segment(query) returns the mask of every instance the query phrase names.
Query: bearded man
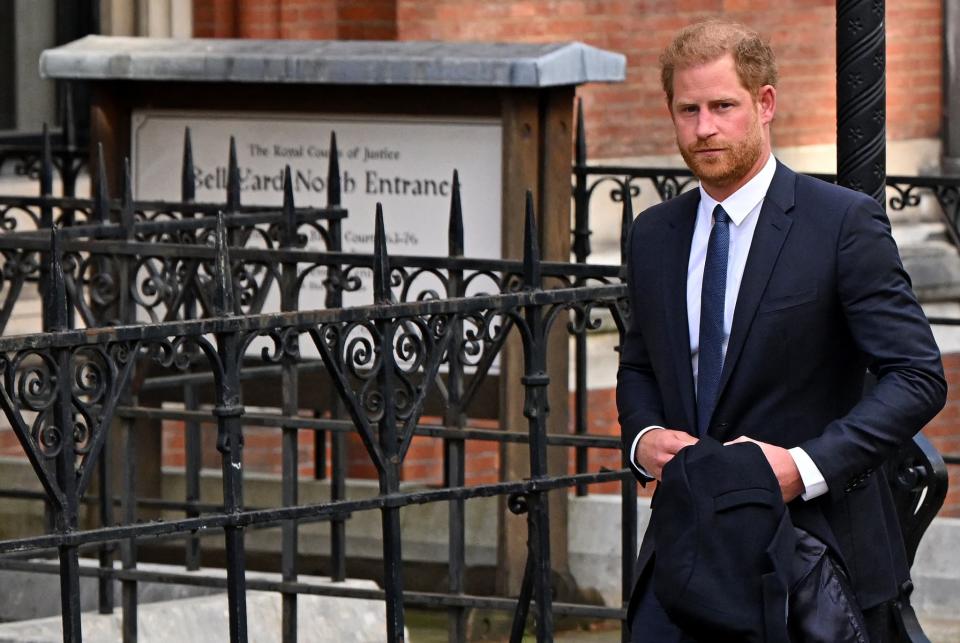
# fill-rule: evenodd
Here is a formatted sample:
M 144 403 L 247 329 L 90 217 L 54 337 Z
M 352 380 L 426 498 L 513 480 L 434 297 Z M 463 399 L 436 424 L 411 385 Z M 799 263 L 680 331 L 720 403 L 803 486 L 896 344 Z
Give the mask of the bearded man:
M 627 257 L 627 277 L 631 316 L 621 353 L 616 394 L 624 448 L 642 484 L 661 477 L 663 468 L 682 449 L 707 436 L 726 444 L 747 440 L 759 445 L 776 479 L 793 522 L 825 543 L 850 584 L 872 642 L 895 641 L 891 604 L 909 572 L 881 464 L 944 406 L 946 389 L 939 351 L 904 271 L 883 209 L 866 195 L 795 173 L 772 157 L 770 128 L 777 108 L 777 70 L 773 52 L 757 33 L 735 22 L 709 21 L 683 29 L 661 55 L 662 83 L 681 155 L 700 182 L 700 187 L 640 213 L 631 228 Z M 670 643 L 693 640 L 659 605 L 652 579 L 658 547 L 648 527 L 638 556 L 636 585 L 628 614 L 634 642 Z M 865 372 L 874 374 L 877 385 L 864 394 Z

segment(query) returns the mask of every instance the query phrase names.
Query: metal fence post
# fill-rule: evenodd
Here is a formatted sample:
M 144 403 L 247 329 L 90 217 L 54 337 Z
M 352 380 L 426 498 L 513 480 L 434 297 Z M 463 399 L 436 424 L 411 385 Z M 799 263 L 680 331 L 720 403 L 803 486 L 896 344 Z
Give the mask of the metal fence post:
M 76 197 L 76 184 L 79 173 L 83 166 L 82 162 L 75 163 L 71 153 L 77 150 L 76 131 L 76 120 L 75 115 L 72 83 L 66 82 L 62 84 L 64 88 L 61 121 L 61 128 L 64 151 L 61 163 L 60 172 L 62 187 L 62 193 L 64 197 Z
M 379 392 L 378 436 L 384 459 L 383 466 L 378 472 L 380 491 L 382 495 L 399 493 L 401 461 L 394 394 L 395 360 L 393 342 L 397 321 L 392 319 L 377 319 L 374 323 L 377 335 L 375 343 L 380 360 L 380 366 L 377 375 L 377 388 Z M 384 567 L 384 588 L 386 596 L 387 640 L 391 643 L 401 643 L 404 639 L 404 619 L 401 538 L 399 507 L 388 505 L 381 508 Z M 389 305 L 391 297 L 390 274 L 390 264 L 386 246 L 382 206 L 378 202 L 376 213 L 375 244 L 373 262 L 374 300 L 377 305 Z
M 105 526 L 113 524 L 113 484 L 112 463 L 110 457 L 100 457 L 98 463 L 100 523 Z M 110 204 L 110 197 L 107 184 L 102 145 L 98 145 L 98 170 L 94 196 L 94 219 L 96 223 L 103 224 L 109 222 Z M 112 614 L 114 607 L 113 578 L 102 574 L 98 579 L 98 608 L 100 614 Z M 114 546 L 112 543 L 104 543 L 99 548 L 99 566 L 105 570 L 112 570 Z M 111 319 L 115 313 L 120 320 L 118 309 L 107 311 L 108 305 L 98 305 L 91 294 L 91 309 L 96 310 L 99 319 Z M 100 261 L 96 267 L 97 276 L 109 274 L 109 267 L 105 261 Z M 110 454 L 110 440 L 109 433 L 105 439 L 104 449 Z M 112 305 L 119 306 L 119 299 Z
M 462 404 L 464 389 L 464 367 L 459 349 L 463 339 L 463 321 L 455 316 L 451 322 L 453 346 L 448 352 L 447 402 L 444 423 L 447 427 L 459 431 L 464 430 L 466 419 Z M 448 501 L 448 588 L 452 594 L 463 594 L 465 587 L 466 544 L 465 539 L 465 500 L 459 498 Z M 459 177 L 456 169 L 453 174 L 448 239 L 448 253 L 451 258 L 461 258 L 464 252 L 464 236 Z M 465 485 L 465 439 L 459 438 L 444 438 L 444 475 L 446 487 L 460 487 Z M 448 610 L 448 637 L 450 641 L 466 641 L 467 610 L 462 607 L 453 607 Z M 462 270 L 451 266 L 448 271 L 447 298 L 456 298 L 465 296 Z
M 185 498 L 188 504 L 185 514 L 189 517 L 198 517 L 200 512 L 196 505 L 201 502 L 201 486 L 200 477 L 203 464 L 202 443 L 202 428 L 200 422 L 192 419 L 184 421 L 185 481 Z M 187 206 L 195 201 L 195 172 L 190 128 L 186 127 L 184 133 L 181 178 L 181 201 Z M 197 534 L 191 534 L 185 541 L 185 569 L 193 571 L 200 569 L 202 559 L 201 540 Z M 184 409 L 192 412 L 200 407 L 195 385 L 188 382 L 182 386 Z M 197 317 L 197 303 L 193 290 L 186 292 L 183 303 L 183 319 L 193 319 Z M 196 213 L 185 210 L 182 215 L 195 217 Z M 195 272 L 191 271 L 195 278 Z
M 547 387 L 550 382 L 546 366 L 546 341 L 547 335 L 542 307 L 536 304 L 523 307 L 527 334 L 522 333 L 524 357 L 524 374 L 521 381 L 525 389 L 524 416 L 528 419 L 530 474 L 532 480 L 547 477 L 547 442 L 546 421 L 549 410 L 547 400 Z M 528 559 L 532 559 L 533 583 L 533 598 L 536 603 L 536 633 L 538 643 L 546 643 L 553 640 L 552 590 L 548 495 L 543 491 L 533 490 L 528 496 L 529 509 L 527 513 L 528 531 Z M 539 291 L 542 287 L 542 275 L 535 221 L 532 193 L 528 191 L 526 197 L 525 233 L 523 263 L 523 284 L 526 291 Z
M 346 499 L 346 433 L 339 431 L 335 431 L 330 434 L 331 453 L 330 500 L 335 501 Z M 331 579 L 337 582 L 346 580 L 346 520 L 339 516 L 330 521 L 330 540 Z M 327 184 L 327 207 L 332 208 L 341 206 L 341 178 L 339 166 L 339 154 L 335 132 L 331 132 Z M 338 266 L 332 265 L 327 268 L 327 292 L 325 304 L 328 309 L 340 308 L 343 304 L 343 293 L 342 272 Z M 332 218 L 328 225 L 330 252 L 340 252 L 342 248 L 342 227 L 340 218 Z M 315 432 L 315 465 L 325 466 L 324 452 L 326 447 L 326 441 L 322 432 Z M 335 419 L 342 416 L 342 403 L 339 397 L 334 397 L 331 409 L 331 416 Z M 315 470 L 315 476 L 322 476 L 325 472 Z
M 621 598 L 624 609 L 628 606 L 635 582 L 634 574 L 637 552 L 638 525 L 637 508 L 637 484 L 632 475 L 621 480 L 621 545 L 622 549 L 621 572 Z M 628 248 L 629 231 L 634 218 L 632 199 L 629 188 L 629 176 L 624 183 L 621 219 L 620 244 L 620 264 L 625 271 Z M 628 621 L 624 620 L 621 624 L 621 643 L 630 643 L 631 638 Z M 630 469 L 628 459 L 633 456 L 622 450 L 622 467 Z M 624 329 L 618 322 L 619 346 L 622 346 Z
M 243 443 L 241 417 L 244 411 L 241 401 L 240 372 L 241 368 L 240 339 L 238 331 L 231 330 L 217 333 L 217 345 L 222 371 L 220 379 L 217 383 L 217 405 L 214 410 L 218 425 L 217 449 L 221 453 L 224 512 L 235 514 L 243 509 L 243 489 L 242 456 Z M 230 637 L 231 643 L 247 643 L 244 529 L 238 523 L 224 526 L 225 540 Z M 234 297 L 226 227 L 222 212 L 218 217 L 216 236 L 217 255 L 215 268 L 216 312 L 218 316 L 230 317 L 234 314 Z
M 135 419 L 125 416 L 120 422 L 121 450 L 123 454 L 121 479 L 122 483 L 120 512 L 124 524 L 133 524 L 136 520 L 136 458 Z M 138 635 L 138 581 L 124 578 L 121 583 L 122 643 L 136 643 Z M 136 262 L 123 255 L 120 259 L 119 272 L 120 285 L 119 316 L 122 323 L 135 323 L 136 312 L 130 290 L 135 284 L 134 266 Z M 124 171 L 124 192 L 120 220 L 125 240 L 131 241 L 135 238 L 133 197 L 129 158 L 125 160 Z M 136 569 L 137 548 L 135 537 L 122 541 L 120 549 L 121 565 L 124 570 Z M 136 406 L 136 396 L 131 387 L 127 385 L 122 392 L 123 403 L 130 406 Z
M 291 345 L 281 346 L 282 356 L 282 413 L 287 417 L 296 417 L 299 411 L 298 374 L 299 336 L 295 334 L 290 337 L 282 337 L 281 341 L 290 341 Z M 296 425 L 283 425 L 282 430 L 282 506 L 295 506 L 298 502 L 298 429 Z M 297 581 L 298 529 L 297 521 L 289 520 L 283 522 L 281 528 L 281 570 L 283 582 L 293 582 Z M 280 228 L 281 249 L 291 249 L 297 246 L 297 223 L 290 166 L 286 165 L 284 174 L 283 219 Z M 281 312 L 298 310 L 297 261 L 285 260 L 281 268 Z M 297 593 L 282 593 L 282 640 L 286 643 L 294 643 L 297 639 Z
M 583 114 L 582 99 L 578 99 L 577 103 L 574 176 L 575 174 L 574 199 L 574 231 L 573 251 L 577 263 L 586 263 L 590 254 L 589 193 L 587 187 L 587 175 L 585 171 L 587 160 L 587 147 Z M 586 435 L 589 430 L 587 414 L 588 401 L 587 378 L 586 372 L 588 360 L 586 335 L 585 330 L 575 334 L 575 343 L 574 430 L 575 435 Z M 578 445 L 575 449 L 575 473 L 587 473 L 589 466 L 589 449 Z M 578 484 L 576 488 L 576 496 L 585 496 L 589 493 L 587 484 Z M 578 328 L 585 329 L 580 311 L 576 311 Z
M 837 76 L 837 179 L 839 184 L 866 193 L 885 206 L 886 147 L 885 118 L 885 0 L 838 0 L 836 6 Z
M 79 509 L 75 463 L 76 458 L 72 404 L 72 378 L 70 373 L 72 362 L 69 348 L 56 348 L 52 351 L 57 373 L 56 390 L 52 411 L 40 438 L 45 447 L 56 452 L 54 464 L 57 484 L 60 492 L 60 502 L 55 515 L 56 528 L 62 535 L 77 530 Z M 80 643 L 82 639 L 78 549 L 76 545 L 62 544 L 58 546 L 60 568 L 61 615 L 64 643 Z M 44 328 L 47 333 L 67 330 L 67 302 L 61 259 L 60 236 L 54 227 L 51 231 L 50 262 L 43 300 Z

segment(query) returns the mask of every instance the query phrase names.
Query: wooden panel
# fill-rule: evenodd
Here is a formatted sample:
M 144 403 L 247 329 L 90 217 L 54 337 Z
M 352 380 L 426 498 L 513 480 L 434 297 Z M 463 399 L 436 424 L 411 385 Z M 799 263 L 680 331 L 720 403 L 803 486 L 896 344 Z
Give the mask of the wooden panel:
M 112 197 L 117 198 L 121 195 L 124 159 L 130 155 L 130 120 L 131 106 L 124 91 L 125 83 L 94 83 L 91 87 L 90 128 L 91 155 L 90 162 L 91 185 L 96 183 L 98 169 L 96 158 L 97 143 L 102 144 L 109 188 Z
M 540 165 L 539 160 L 540 134 L 538 95 L 531 91 L 503 93 L 503 222 L 503 257 L 517 259 L 522 258 L 525 203 L 526 190 L 538 191 Z M 527 554 L 527 531 L 526 516 L 516 516 L 507 509 L 507 497 L 500 497 L 498 535 L 497 591 L 502 595 L 514 596 L 519 593 Z M 501 358 L 501 426 L 506 430 L 526 432 L 529 424 L 523 414 L 524 390 L 520 382 L 524 367 L 521 341 L 515 330 L 505 346 Z M 525 444 L 503 444 L 501 448 L 501 477 L 505 480 L 517 480 L 529 477 L 529 450 Z
M 574 87 L 563 87 L 544 92 L 541 96 L 541 186 L 538 211 L 538 223 L 543 259 L 553 261 L 570 261 L 571 178 Z M 567 389 L 569 360 L 569 334 L 567 330 L 567 314 L 560 314 L 548 338 L 547 354 L 548 358 L 547 370 L 551 383 L 548 389 L 549 414 L 546 427 L 549 433 L 560 434 L 569 433 L 569 397 Z M 551 548 L 551 562 L 553 570 L 567 582 L 556 582 L 557 600 L 573 600 L 573 596 L 563 594 L 575 586 L 569 569 L 567 534 L 567 488 L 549 493 Z M 550 475 L 565 475 L 572 450 L 562 447 L 553 447 L 548 450 L 548 471 Z

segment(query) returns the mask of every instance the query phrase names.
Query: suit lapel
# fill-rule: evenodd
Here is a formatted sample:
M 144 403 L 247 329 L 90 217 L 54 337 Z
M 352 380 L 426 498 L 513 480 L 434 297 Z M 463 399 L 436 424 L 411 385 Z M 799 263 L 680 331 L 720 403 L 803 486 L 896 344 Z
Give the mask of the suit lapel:
M 794 207 L 796 174 L 778 162 L 776 171 L 763 203 L 746 263 L 734 313 L 730 336 L 722 370 L 717 396 L 717 409 L 720 405 L 725 389 L 740 357 L 744 344 L 761 298 L 774 268 L 784 242 L 789 232 L 793 218 L 787 214 Z
M 665 321 L 671 356 L 676 355 L 677 388 L 687 419 L 686 430 L 696 434 L 696 424 L 694 386 L 692 373 L 686 295 L 687 289 L 686 282 L 690 249 L 699 203 L 699 190 L 694 190 L 675 197 L 676 210 L 668 221 L 665 238 L 661 248 Z

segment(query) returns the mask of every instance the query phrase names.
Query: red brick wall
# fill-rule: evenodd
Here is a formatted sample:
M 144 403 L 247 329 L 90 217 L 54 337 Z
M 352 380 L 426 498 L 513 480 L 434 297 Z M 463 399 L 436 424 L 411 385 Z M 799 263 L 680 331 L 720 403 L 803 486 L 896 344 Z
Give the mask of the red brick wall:
M 337 21 L 336 4 L 334 0 L 283 0 L 280 9 L 280 38 L 287 39 L 335 39 L 337 35 Z
M 668 153 L 674 151 L 673 136 L 659 83 L 657 56 L 678 28 L 696 20 L 721 14 L 755 27 L 770 38 L 781 66 L 778 113 L 774 128 L 775 145 L 782 146 L 829 143 L 835 140 L 835 4 L 832 0 L 398 0 L 398 39 L 541 41 L 576 40 L 626 54 L 628 61 L 627 81 L 622 84 L 581 88 L 585 107 L 591 156 L 598 157 Z M 902 0 L 887 3 L 888 83 L 889 137 L 895 140 L 938 135 L 939 129 L 941 16 L 939 0 Z
M 194 35 L 198 37 L 221 37 L 301 39 L 351 39 L 356 40 L 373 39 L 396 40 L 396 0 L 193 0 Z
M 218 38 L 233 37 L 237 35 L 237 14 L 235 0 L 193 0 L 193 29 L 195 37 Z
M 896 139 L 937 136 L 941 130 L 942 96 L 942 3 L 938 0 L 888 0 L 886 4 L 888 92 L 888 134 Z
M 543 42 L 576 40 L 626 54 L 628 61 L 627 82 L 615 85 L 599 85 L 581 88 L 588 123 L 589 155 L 594 158 L 672 153 L 675 145 L 659 82 L 656 57 L 678 28 L 697 20 L 721 14 L 753 26 L 770 38 L 781 65 L 778 114 L 773 128 L 776 146 L 832 143 L 835 138 L 835 0 L 194 0 L 194 31 L 198 37 L 232 37 Z M 940 129 L 941 73 L 941 0 L 898 0 L 887 2 L 888 94 L 888 137 L 894 140 L 936 136 Z
M 943 355 L 944 367 L 948 383 L 948 401 L 941 413 L 924 429 L 924 433 L 941 453 L 960 456 L 960 410 L 960 352 Z M 951 486 L 940 515 L 960 517 L 960 465 L 949 465 L 948 470 Z
M 338 37 L 342 40 L 397 40 L 397 0 L 340 0 L 337 7 L 338 29 Z

